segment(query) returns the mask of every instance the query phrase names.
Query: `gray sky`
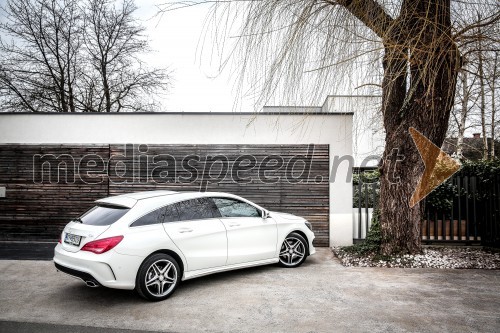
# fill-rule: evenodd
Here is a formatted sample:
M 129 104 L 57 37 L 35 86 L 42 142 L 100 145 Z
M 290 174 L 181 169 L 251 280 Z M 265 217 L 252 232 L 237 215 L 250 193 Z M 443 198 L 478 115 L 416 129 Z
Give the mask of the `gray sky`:
M 173 85 L 163 102 L 165 111 L 181 111 L 228 112 L 232 111 L 236 96 L 233 88 L 235 81 L 230 78 L 229 70 L 218 76 L 218 57 L 212 58 L 214 63 L 210 64 L 209 49 L 204 52 L 201 59 L 199 45 L 202 36 L 204 19 L 208 10 L 208 6 L 196 6 L 167 13 L 161 17 L 154 17 L 157 12 L 156 4 L 161 4 L 162 0 L 143 0 L 135 2 L 139 8 L 136 13 L 136 17 L 142 20 L 146 27 L 151 46 L 156 52 L 144 55 L 144 59 L 152 66 L 167 67 L 173 71 Z M 241 111 L 253 111 L 253 103 L 248 99 L 241 102 Z
M 217 47 L 212 49 L 213 42 L 210 35 L 205 37 L 204 22 L 210 9 L 210 4 L 189 7 L 169 12 L 159 15 L 157 5 L 165 4 L 165 0 L 134 0 L 138 8 L 134 15 L 146 28 L 145 34 L 150 42 L 150 47 L 154 52 L 141 54 L 141 58 L 149 65 L 153 67 L 166 67 L 172 71 L 172 84 L 169 92 L 160 99 L 163 106 L 163 111 L 202 112 L 260 111 L 263 106 L 256 106 L 255 99 L 259 96 L 247 97 L 241 97 L 243 93 L 237 93 L 236 88 L 252 92 L 255 82 L 247 82 L 245 86 L 240 86 L 235 75 L 231 75 L 231 70 L 235 71 L 239 69 L 236 57 L 232 59 L 233 66 L 229 66 L 220 74 L 219 65 L 225 58 L 211 52 L 217 52 Z M 318 103 L 321 104 L 331 91 L 319 93 Z M 225 40 L 225 51 L 229 49 L 234 39 Z M 277 105 L 283 105 L 277 97 L 268 104 Z M 298 97 L 296 103 L 303 105 L 310 103 Z M 0 0 L 0 5 L 4 5 L 7 0 Z M 0 14 L 0 21 L 5 21 L 5 17 Z M 349 91 L 341 93 L 352 93 Z

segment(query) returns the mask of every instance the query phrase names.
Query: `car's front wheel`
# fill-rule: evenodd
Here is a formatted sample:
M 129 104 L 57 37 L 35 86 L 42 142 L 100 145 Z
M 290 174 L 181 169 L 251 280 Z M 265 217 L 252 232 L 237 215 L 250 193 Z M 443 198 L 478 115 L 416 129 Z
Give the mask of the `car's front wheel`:
M 301 265 L 305 260 L 307 256 L 307 242 L 304 237 L 297 233 L 291 232 L 285 239 L 281 247 L 279 257 L 279 262 L 281 266 L 289 268 L 297 267 Z
M 180 280 L 180 269 L 176 260 L 167 254 L 159 253 L 147 258 L 143 263 L 138 271 L 136 283 L 136 290 L 139 295 L 147 300 L 156 301 L 160 301 L 169 297 L 175 290 Z

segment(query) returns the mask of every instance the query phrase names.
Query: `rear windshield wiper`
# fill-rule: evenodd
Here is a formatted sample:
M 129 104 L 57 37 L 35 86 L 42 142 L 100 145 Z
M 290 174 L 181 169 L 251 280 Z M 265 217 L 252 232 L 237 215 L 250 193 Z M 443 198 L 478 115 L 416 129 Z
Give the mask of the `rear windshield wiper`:
M 78 218 L 73 219 L 72 221 L 80 223 L 84 223 L 83 222 L 81 219 L 81 218 L 78 217 Z

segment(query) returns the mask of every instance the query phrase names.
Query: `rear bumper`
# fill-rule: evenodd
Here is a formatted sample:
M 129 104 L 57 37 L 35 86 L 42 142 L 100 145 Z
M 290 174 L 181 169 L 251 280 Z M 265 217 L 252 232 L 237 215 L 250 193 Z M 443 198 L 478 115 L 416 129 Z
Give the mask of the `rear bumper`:
M 81 280 L 87 284 L 92 283 L 93 283 L 95 287 L 100 286 L 100 284 L 91 274 L 83 272 L 63 266 L 57 263 L 54 263 L 57 270 L 67 274 L 73 277 Z
M 103 254 L 96 254 L 84 251 L 73 252 L 65 251 L 59 243 L 54 250 L 54 262 L 58 270 L 62 272 L 84 281 L 87 279 L 95 280 L 100 285 L 107 287 L 119 289 L 135 289 L 135 280 L 137 272 L 144 258 L 133 256 L 120 254 L 112 250 Z

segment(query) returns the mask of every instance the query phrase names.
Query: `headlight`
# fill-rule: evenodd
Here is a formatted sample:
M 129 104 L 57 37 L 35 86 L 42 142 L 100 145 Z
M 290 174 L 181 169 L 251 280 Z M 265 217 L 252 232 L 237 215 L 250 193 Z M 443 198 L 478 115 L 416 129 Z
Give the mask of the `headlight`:
M 310 222 L 306 221 L 304 221 L 305 225 L 312 231 L 312 226 Z

